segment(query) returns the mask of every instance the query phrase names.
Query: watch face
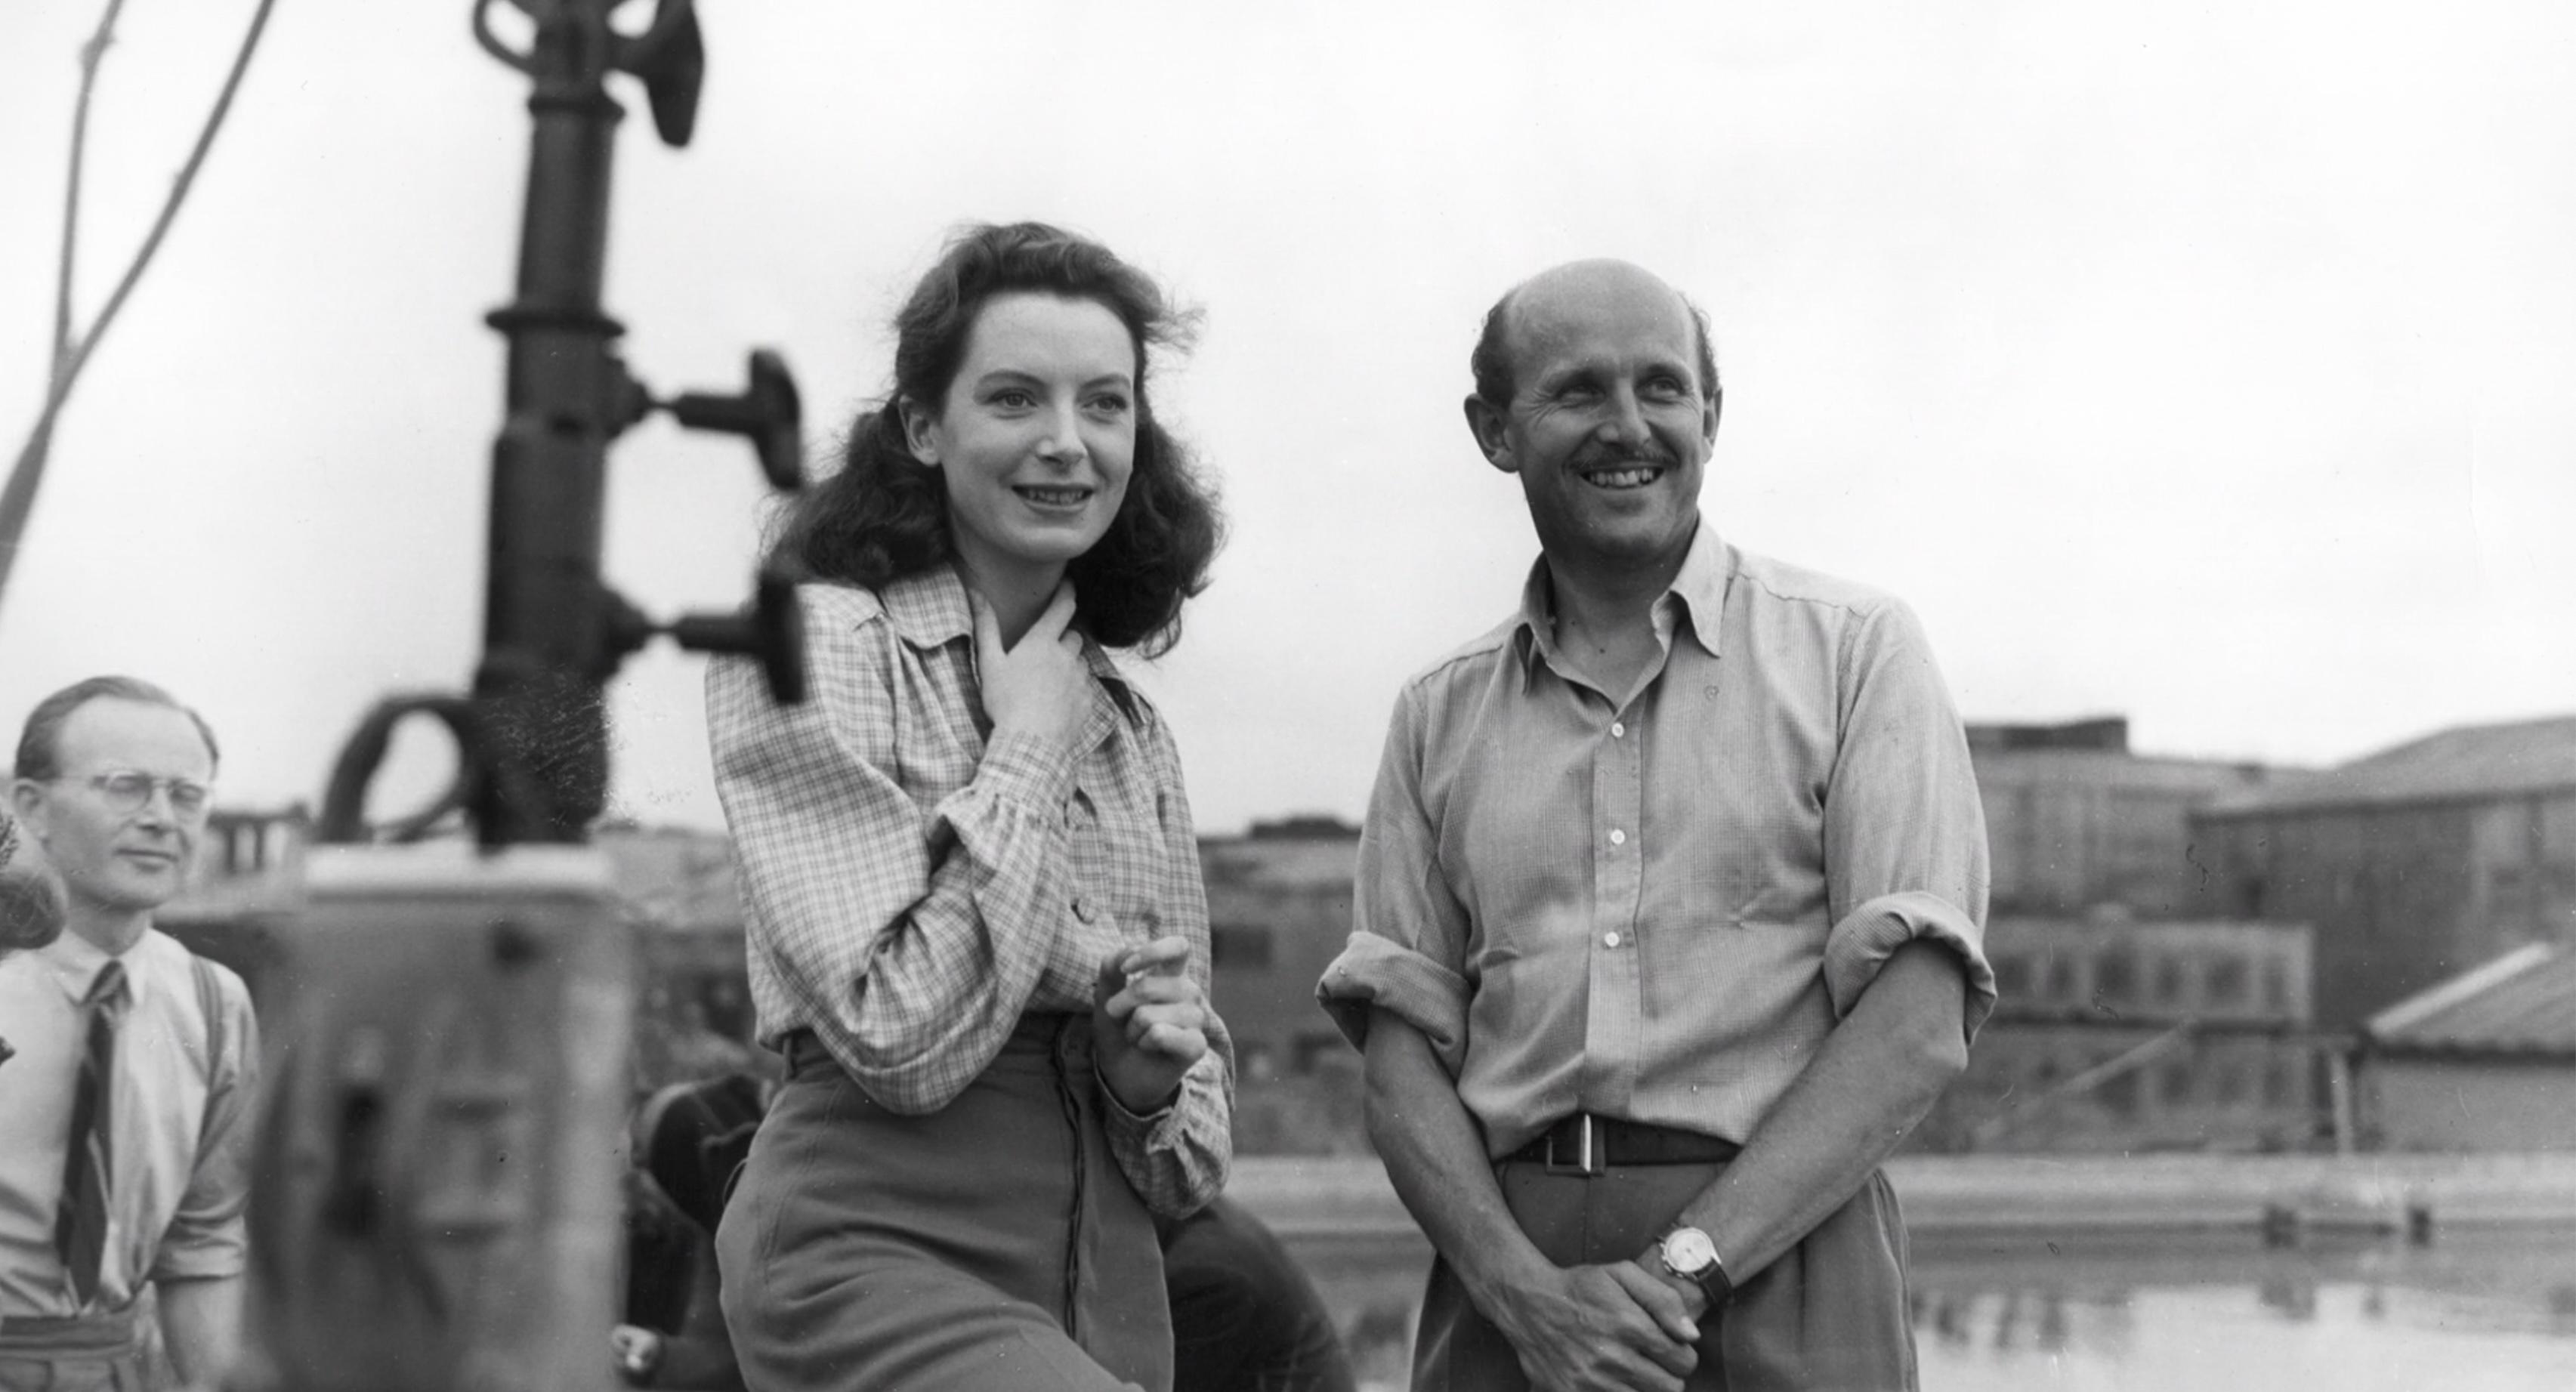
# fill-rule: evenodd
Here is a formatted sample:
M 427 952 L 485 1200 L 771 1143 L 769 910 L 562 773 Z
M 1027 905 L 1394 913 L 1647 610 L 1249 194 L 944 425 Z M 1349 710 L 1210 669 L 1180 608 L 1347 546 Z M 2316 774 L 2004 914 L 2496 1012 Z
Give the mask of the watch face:
M 1688 1227 L 1675 1230 L 1663 1240 L 1662 1255 L 1666 1264 L 1679 1274 L 1696 1274 L 1717 1263 L 1717 1255 L 1711 1238 L 1699 1229 Z

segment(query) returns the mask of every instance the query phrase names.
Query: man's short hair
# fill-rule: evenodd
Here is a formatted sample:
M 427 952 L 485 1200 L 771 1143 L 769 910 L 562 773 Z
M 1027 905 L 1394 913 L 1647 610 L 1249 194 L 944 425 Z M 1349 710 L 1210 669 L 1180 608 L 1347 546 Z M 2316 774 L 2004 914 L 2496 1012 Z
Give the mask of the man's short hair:
M 1509 340 L 1509 310 L 1521 287 L 1515 287 L 1497 300 L 1484 317 L 1480 334 L 1470 358 L 1476 396 L 1500 408 L 1508 406 L 1516 390 Z M 1709 316 L 1686 295 L 1679 295 L 1693 323 L 1698 375 L 1703 395 L 1714 397 L 1720 388 Z
M 211 764 L 220 764 L 220 751 L 211 727 L 200 714 L 162 688 L 134 677 L 108 674 L 79 681 L 46 697 L 33 708 L 26 720 L 15 755 L 14 776 L 39 782 L 61 776 L 59 742 L 61 727 L 81 707 L 97 699 L 120 699 L 164 707 L 184 713 L 194 724 L 206 746 Z

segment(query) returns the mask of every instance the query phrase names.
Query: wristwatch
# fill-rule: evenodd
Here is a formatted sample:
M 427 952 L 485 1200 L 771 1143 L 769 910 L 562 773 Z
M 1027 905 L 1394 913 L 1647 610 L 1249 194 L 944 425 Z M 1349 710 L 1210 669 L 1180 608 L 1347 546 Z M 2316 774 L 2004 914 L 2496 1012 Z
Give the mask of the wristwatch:
M 1723 1305 L 1732 1294 L 1733 1284 L 1709 1234 L 1696 1227 L 1684 1225 L 1675 1227 L 1658 1240 L 1657 1253 L 1663 1269 L 1671 1275 L 1692 1282 L 1703 1291 L 1711 1307 Z

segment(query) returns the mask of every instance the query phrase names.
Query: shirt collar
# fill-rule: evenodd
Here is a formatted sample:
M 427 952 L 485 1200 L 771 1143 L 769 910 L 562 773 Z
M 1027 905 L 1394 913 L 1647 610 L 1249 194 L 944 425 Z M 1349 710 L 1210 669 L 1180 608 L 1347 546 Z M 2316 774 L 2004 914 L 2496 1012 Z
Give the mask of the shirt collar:
M 896 632 L 915 649 L 929 651 L 963 638 L 973 652 L 973 620 L 966 587 L 951 564 L 943 564 L 892 581 L 880 591 L 879 598 Z M 1139 719 L 1127 679 L 1104 648 L 1086 634 L 1082 643 L 1086 664 L 1129 720 Z
M 1656 602 L 1655 622 L 1659 635 L 1667 635 L 1684 619 L 1700 645 L 1713 657 L 1722 655 L 1720 639 L 1725 595 L 1735 566 L 1734 552 L 1703 518 L 1674 580 Z M 1525 680 L 1532 676 L 1540 662 L 1553 662 L 1555 649 L 1552 602 L 1547 561 L 1542 552 L 1525 579 L 1514 636 L 1519 645 Z
M 77 933 L 66 930 L 52 943 L 32 951 L 70 1003 L 76 1006 L 85 1004 L 99 972 L 112 959 L 110 955 Z M 129 966 L 128 977 L 130 984 L 133 973 Z

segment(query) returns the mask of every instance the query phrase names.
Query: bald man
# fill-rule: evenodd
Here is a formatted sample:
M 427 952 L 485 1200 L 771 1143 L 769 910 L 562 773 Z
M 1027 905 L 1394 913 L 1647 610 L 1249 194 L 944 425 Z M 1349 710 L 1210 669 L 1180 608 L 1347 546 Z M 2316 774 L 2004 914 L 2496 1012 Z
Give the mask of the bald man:
M 1464 414 L 1481 454 L 1521 486 L 1541 548 L 1514 615 L 1410 679 L 1395 709 L 1361 843 L 1354 935 L 1318 988 L 1326 1007 L 1365 1054 L 1370 1131 L 1396 1188 L 1436 1247 L 1416 1345 L 1416 1389 L 1913 1388 L 1917 1378 L 1903 1289 L 1904 1228 L 1878 1164 L 1958 1073 L 1994 993 L 1981 945 L 1986 898 L 1985 838 L 1963 733 L 1913 615 L 1886 595 L 1752 554 L 1719 537 L 1698 506 L 1721 403 L 1706 317 L 1669 285 L 1633 265 L 1596 260 L 1555 268 L 1513 289 L 1488 314 Z

